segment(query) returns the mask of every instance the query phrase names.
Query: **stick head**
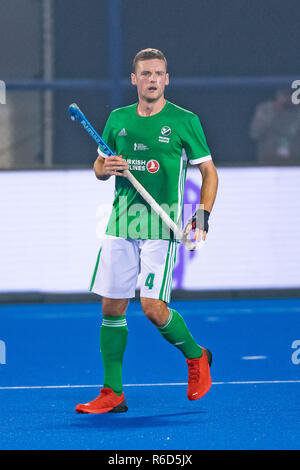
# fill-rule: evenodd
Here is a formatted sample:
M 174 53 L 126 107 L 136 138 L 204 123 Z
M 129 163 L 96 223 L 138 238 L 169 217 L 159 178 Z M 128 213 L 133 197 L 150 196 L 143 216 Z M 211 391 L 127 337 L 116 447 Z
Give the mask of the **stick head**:
M 73 103 L 69 106 L 68 111 L 70 116 L 73 121 L 78 120 L 80 120 L 81 116 L 81 112 L 79 108 L 76 103 Z

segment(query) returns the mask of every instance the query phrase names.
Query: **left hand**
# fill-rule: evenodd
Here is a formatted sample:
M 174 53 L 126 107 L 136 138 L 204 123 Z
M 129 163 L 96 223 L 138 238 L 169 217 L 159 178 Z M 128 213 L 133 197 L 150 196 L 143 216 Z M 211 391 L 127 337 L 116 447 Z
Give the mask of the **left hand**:
M 202 240 L 205 241 L 209 227 L 208 221 L 210 214 L 211 213 L 203 209 L 198 209 L 194 215 L 189 220 L 186 225 L 184 232 L 187 236 L 189 234 L 191 230 L 194 230 L 194 241 L 199 242 Z

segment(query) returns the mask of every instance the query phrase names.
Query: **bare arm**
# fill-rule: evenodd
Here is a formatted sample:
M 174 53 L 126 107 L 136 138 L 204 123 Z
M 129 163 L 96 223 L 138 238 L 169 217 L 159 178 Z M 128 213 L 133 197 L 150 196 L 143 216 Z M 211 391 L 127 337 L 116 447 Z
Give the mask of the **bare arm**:
M 200 208 L 210 213 L 214 204 L 217 192 L 218 184 L 218 176 L 217 171 L 212 160 L 205 162 L 198 165 L 200 171 L 202 176 L 202 182 L 200 202 Z M 194 234 L 194 240 L 199 242 L 206 239 L 207 232 L 196 228 Z M 188 223 L 184 231 L 188 234 L 192 229 L 191 223 Z
M 216 197 L 218 185 L 218 176 L 217 171 L 214 164 L 212 160 L 199 164 L 198 167 L 201 173 L 202 177 L 202 183 L 201 192 L 200 205 L 203 205 L 204 210 L 211 212 Z

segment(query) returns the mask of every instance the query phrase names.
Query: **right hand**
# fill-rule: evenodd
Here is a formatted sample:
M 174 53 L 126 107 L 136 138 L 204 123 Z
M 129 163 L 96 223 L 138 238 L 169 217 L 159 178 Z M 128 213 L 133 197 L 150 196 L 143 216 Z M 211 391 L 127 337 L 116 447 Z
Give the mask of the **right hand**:
M 127 161 L 123 159 L 122 155 L 118 155 L 120 156 L 110 156 L 105 158 L 105 161 L 103 166 L 103 170 L 106 175 L 112 175 L 125 177 L 122 171 L 127 170 L 129 169 Z

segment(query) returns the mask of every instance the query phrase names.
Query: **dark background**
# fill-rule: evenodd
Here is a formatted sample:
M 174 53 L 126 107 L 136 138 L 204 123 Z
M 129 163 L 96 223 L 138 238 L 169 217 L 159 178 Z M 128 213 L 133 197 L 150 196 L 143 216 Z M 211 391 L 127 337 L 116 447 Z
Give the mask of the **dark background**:
M 145 1 L 141 0 L 52 0 L 53 44 L 53 81 L 63 80 L 64 85 L 53 86 L 53 166 L 90 166 L 95 157 L 95 144 L 69 120 L 66 111 L 71 102 L 77 102 L 94 126 L 101 132 L 111 109 L 136 102 L 136 93 L 129 81 L 132 59 L 141 48 L 152 47 L 161 49 L 167 57 L 171 83 L 166 92 L 167 99 L 198 114 L 202 122 L 215 163 L 219 165 L 257 165 L 256 146 L 249 136 L 249 124 L 257 104 L 271 98 L 279 87 L 291 85 L 292 80 L 300 79 L 300 1 L 259 0 L 160 0 Z M 43 111 L 43 91 L 39 82 L 36 89 L 30 80 L 43 80 L 44 37 L 43 0 L 2 0 L 0 7 L 0 78 L 7 83 L 7 99 L 17 93 L 19 97 L 13 111 L 14 118 L 30 90 L 34 100 L 40 101 L 40 115 L 31 118 L 43 123 L 45 118 Z M 36 161 L 43 165 L 43 135 Z M 185 84 L 184 79 L 194 80 L 194 84 Z M 17 137 L 14 146 L 20 147 Z M 232 83 L 229 78 L 237 79 Z M 37 127 L 42 132 L 42 125 Z

